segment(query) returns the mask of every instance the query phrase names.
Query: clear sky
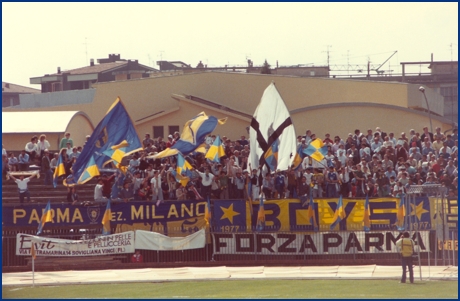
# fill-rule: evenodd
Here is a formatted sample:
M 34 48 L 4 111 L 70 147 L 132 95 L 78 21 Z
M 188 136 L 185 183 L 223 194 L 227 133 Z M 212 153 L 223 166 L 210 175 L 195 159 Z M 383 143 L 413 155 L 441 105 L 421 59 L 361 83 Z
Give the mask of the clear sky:
M 228 65 L 246 65 L 249 57 L 257 67 L 266 59 L 271 66 L 286 66 L 300 64 L 327 65 L 327 50 L 329 49 L 330 65 L 346 69 L 346 65 L 366 65 L 368 60 L 375 65 L 380 65 L 396 51 L 398 52 L 380 69 L 400 73 L 400 62 L 430 61 L 432 52 L 435 60 L 458 60 L 458 2 L 388 3 L 170 3 L 52 3 L 2 3 L 2 81 L 37 88 L 41 86 L 29 84 L 29 78 L 55 73 L 60 66 L 62 71 L 89 65 L 90 59 L 107 58 L 109 53 L 120 54 L 122 59 L 138 59 L 141 64 L 157 68 L 156 60 L 180 60 L 195 67 L 200 60 L 209 67 Z

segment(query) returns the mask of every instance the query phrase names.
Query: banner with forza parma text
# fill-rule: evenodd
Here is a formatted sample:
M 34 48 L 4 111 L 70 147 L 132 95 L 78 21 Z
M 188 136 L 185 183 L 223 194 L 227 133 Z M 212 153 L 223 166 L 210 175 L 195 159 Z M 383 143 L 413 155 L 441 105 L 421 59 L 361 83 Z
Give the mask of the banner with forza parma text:
M 61 257 L 109 255 L 130 253 L 134 253 L 134 232 L 132 231 L 117 234 L 102 236 L 93 239 L 81 240 L 71 240 L 42 237 L 19 233 L 17 234 L 16 249 L 16 255 L 30 256 L 31 247 L 33 242 L 35 248 L 36 256 L 57 256 Z

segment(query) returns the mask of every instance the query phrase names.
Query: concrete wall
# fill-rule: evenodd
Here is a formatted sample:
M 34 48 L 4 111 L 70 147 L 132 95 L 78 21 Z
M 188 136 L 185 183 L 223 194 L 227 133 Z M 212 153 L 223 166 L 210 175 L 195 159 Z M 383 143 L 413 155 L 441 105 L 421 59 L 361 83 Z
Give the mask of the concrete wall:
M 26 134 L 20 134 L 14 133 L 10 134 L 2 133 L 2 142 L 5 147 L 7 151 L 19 151 L 25 148 L 26 143 L 30 141 L 31 137 L 35 135 L 38 137 L 42 134 L 46 134 L 47 139 L 51 146 L 50 149 L 54 151 L 58 150 L 60 141 L 64 136 L 65 132 L 59 133 L 51 133 L 31 132 Z M 81 115 L 76 115 L 69 123 L 67 127 L 66 132 L 71 133 L 71 137 L 73 140 L 75 146 L 82 146 L 86 140 L 86 135 L 91 134 L 94 129 L 90 121 L 85 117 Z
M 227 114 L 223 111 L 187 105 L 171 97 L 175 94 L 192 95 L 236 110 L 252 116 L 265 90 L 273 79 L 279 91 L 292 115 L 297 133 L 304 134 L 307 127 L 321 135 L 326 132 L 343 137 L 357 128 L 363 131 L 378 126 L 387 132 L 392 131 L 396 133 L 407 132 L 412 128 L 420 132 L 425 125 L 429 125 L 428 115 L 406 109 L 416 99 L 421 102 L 418 86 L 402 83 L 316 78 L 305 78 L 271 75 L 211 72 L 203 72 L 173 76 L 150 78 L 95 84 L 96 91 L 93 102 L 61 106 L 52 108 L 58 110 L 81 110 L 88 114 L 94 125 L 98 124 L 117 97 L 121 98 L 138 130 L 138 136 L 142 139 L 147 131 L 151 134 L 153 125 L 163 125 L 167 134 L 167 125 L 179 125 L 181 130 L 184 123 L 199 112 L 204 111 L 209 115 L 224 118 Z M 230 119 L 225 126 L 218 126 L 216 133 L 235 139 L 242 135 L 247 135 L 245 128 L 250 122 Z M 171 110 L 179 106 L 179 110 L 158 119 L 148 117 L 163 111 Z M 444 130 L 451 128 L 447 122 L 443 124 L 432 113 L 433 127 L 439 123 Z

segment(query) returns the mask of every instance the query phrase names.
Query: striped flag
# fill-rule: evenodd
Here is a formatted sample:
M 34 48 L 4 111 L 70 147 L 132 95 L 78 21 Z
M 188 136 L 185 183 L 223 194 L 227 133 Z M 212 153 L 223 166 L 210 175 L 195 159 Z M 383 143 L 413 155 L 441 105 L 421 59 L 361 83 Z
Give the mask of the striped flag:
M 330 228 L 332 230 L 346 217 L 344 208 L 343 203 L 342 196 L 340 196 L 335 213 L 333 218 L 333 222 L 331 223 Z
M 363 223 L 365 233 L 370 231 L 370 209 L 369 198 L 367 194 L 366 193 L 366 198 L 364 208 L 364 212 Z
M 51 209 L 50 200 L 49 200 L 45 209 L 43 212 L 40 223 L 38 228 L 37 235 L 39 235 L 42 233 L 45 223 L 53 221 L 52 220 L 52 214 Z
M 102 231 L 102 235 L 110 235 L 111 233 L 111 224 L 110 224 L 112 216 L 111 211 L 110 198 L 107 203 L 106 209 L 104 215 L 102 219 L 103 230 Z

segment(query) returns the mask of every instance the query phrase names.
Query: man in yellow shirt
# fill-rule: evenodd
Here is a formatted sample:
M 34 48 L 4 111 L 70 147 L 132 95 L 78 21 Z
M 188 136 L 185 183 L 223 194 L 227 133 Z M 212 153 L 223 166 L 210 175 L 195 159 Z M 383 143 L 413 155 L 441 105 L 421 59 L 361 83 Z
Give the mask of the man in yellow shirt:
M 412 260 L 412 256 L 414 252 L 414 242 L 410 237 L 410 236 L 409 232 L 404 232 L 401 237 L 396 243 L 396 245 L 402 257 L 402 277 L 400 283 L 406 283 L 406 265 L 409 269 L 410 283 L 414 283 L 414 277 Z

